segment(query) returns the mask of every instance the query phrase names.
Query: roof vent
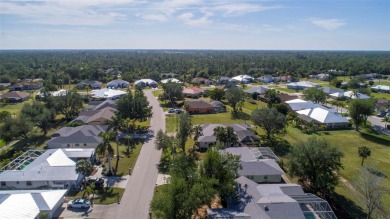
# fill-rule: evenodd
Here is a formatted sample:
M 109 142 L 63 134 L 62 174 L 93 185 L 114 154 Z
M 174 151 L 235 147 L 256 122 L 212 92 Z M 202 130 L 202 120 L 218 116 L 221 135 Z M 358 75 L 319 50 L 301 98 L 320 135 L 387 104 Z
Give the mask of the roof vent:
M 269 211 L 269 209 L 267 205 L 265 205 L 264 208 L 265 211 Z

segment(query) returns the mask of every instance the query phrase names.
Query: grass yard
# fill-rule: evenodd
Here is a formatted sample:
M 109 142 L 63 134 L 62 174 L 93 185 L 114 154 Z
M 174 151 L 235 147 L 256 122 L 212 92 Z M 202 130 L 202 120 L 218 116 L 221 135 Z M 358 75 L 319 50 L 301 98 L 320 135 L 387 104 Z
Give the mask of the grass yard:
M 245 120 L 240 119 L 236 119 L 232 118 L 231 113 L 232 112 L 223 112 L 225 113 L 209 114 L 200 114 L 192 115 L 192 123 L 193 125 L 200 124 L 241 124 L 245 123 Z M 246 120 L 247 123 L 251 123 L 250 121 Z
M 18 115 L 23 107 L 25 105 L 23 104 L 30 103 L 30 105 L 33 101 L 34 100 L 30 99 L 29 100 L 22 103 L 12 104 L 8 104 L 5 106 L 0 106 L 0 112 L 3 111 L 7 111 L 11 113 L 12 114 Z
M 371 96 L 373 96 L 371 97 L 378 99 L 376 98 L 381 98 L 385 99 L 390 100 L 390 94 L 386 93 L 376 93 L 373 92 L 369 95 Z
M 260 101 L 258 101 L 252 100 L 256 102 L 256 104 L 254 104 L 250 103 L 248 100 L 244 102 L 243 107 L 247 109 L 252 111 L 256 109 L 256 108 L 260 108 L 267 107 L 267 103 Z
M 364 164 L 373 167 L 384 175 L 383 184 L 388 191 L 390 191 L 390 159 L 389 161 L 390 153 L 390 137 L 374 133 L 363 134 L 352 130 L 340 130 L 338 131 L 330 131 L 329 134 L 321 133 L 311 135 L 321 137 L 329 141 L 333 145 L 339 148 L 344 154 L 342 161 L 344 168 L 341 172 L 341 175 L 351 183 L 357 180 L 359 176 L 361 164 L 361 158 L 357 155 L 358 147 L 364 145 L 370 148 L 371 152 L 371 156 L 366 159 Z M 288 127 L 285 139 L 291 143 L 294 143 L 298 141 L 307 139 L 309 135 L 304 134 L 298 129 L 292 127 Z M 336 190 L 350 200 L 354 200 L 357 204 L 361 204 L 362 200 L 358 197 L 356 197 L 350 189 L 340 185 Z M 384 194 L 382 200 L 385 205 L 386 211 L 390 213 L 390 194 Z
M 166 132 L 171 133 L 171 132 L 175 132 L 176 130 L 175 131 L 176 123 L 176 114 L 168 114 L 166 117 Z
M 134 167 L 137 160 L 142 147 L 142 143 L 138 143 L 133 149 L 131 149 L 129 157 L 127 154 L 127 146 L 123 144 L 119 146 L 121 158 L 119 161 L 118 169 L 117 174 L 120 175 L 128 175 L 129 171 L 129 169 L 133 170 Z M 115 158 L 111 160 L 111 164 L 112 168 L 115 168 L 116 160 Z M 116 143 L 112 141 L 112 145 L 116 155 Z
M 380 83 L 379 80 L 375 80 L 374 83 L 374 85 L 383 85 L 390 86 L 390 81 L 386 80 L 380 80 Z
M 121 199 L 125 190 L 126 189 L 119 188 L 115 188 L 111 187 L 109 188 L 105 188 L 102 190 L 97 190 L 97 192 L 94 199 L 94 204 L 110 204 L 117 203 L 118 199 L 118 195 L 120 200 Z M 85 192 L 85 190 L 81 191 L 69 191 L 66 197 L 69 201 L 70 200 L 78 198 L 85 198 L 89 195 Z
M 298 93 L 299 91 L 294 90 L 286 88 L 277 87 L 273 88 L 282 92 L 289 93 Z
M 157 97 L 161 94 L 163 94 L 163 91 L 161 90 L 156 90 L 151 92 L 153 93 L 152 94 L 156 97 Z
M 1 148 L 7 144 L 3 141 L 5 140 L 0 139 L 0 148 Z

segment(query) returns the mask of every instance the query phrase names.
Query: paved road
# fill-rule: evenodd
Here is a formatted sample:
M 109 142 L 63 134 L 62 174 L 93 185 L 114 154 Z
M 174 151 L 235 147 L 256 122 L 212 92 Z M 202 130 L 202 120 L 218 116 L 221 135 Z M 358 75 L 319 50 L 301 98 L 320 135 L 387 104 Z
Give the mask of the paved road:
M 149 218 L 149 207 L 151 202 L 158 173 L 156 166 L 158 163 L 162 152 L 156 150 L 154 144 L 155 139 L 154 137 L 144 144 L 141 151 L 123 196 L 115 217 L 117 219 L 122 219 L 126 218 L 131 219 L 145 219 Z M 153 108 L 153 115 L 151 121 L 151 130 L 156 134 L 159 129 L 165 130 L 165 115 L 157 100 L 153 95 L 151 90 L 143 90 L 150 104 Z

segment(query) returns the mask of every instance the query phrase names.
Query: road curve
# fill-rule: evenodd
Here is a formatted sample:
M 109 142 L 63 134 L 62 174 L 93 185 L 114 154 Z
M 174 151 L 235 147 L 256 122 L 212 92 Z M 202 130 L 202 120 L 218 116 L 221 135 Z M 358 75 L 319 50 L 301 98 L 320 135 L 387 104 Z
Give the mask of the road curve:
M 149 218 L 149 209 L 153 194 L 158 172 L 156 166 L 160 159 L 161 151 L 156 150 L 154 145 L 155 137 L 154 137 L 143 145 L 139 156 L 125 191 L 118 209 L 115 216 L 116 219 L 145 219 Z M 161 108 L 157 99 L 153 95 L 151 90 L 144 90 L 144 93 L 153 109 L 152 110 L 153 114 L 151 120 L 151 129 L 156 136 L 157 131 L 161 129 L 165 132 L 165 115 L 162 108 Z

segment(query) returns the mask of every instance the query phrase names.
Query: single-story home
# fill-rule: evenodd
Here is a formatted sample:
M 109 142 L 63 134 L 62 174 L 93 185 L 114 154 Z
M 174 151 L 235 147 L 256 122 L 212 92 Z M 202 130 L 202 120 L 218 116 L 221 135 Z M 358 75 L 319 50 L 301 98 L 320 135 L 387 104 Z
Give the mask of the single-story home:
M 81 125 L 83 126 L 71 127 L 64 127 L 58 130 L 51 136 L 52 138 L 47 142 L 48 148 L 92 148 L 96 148 L 104 139 L 98 135 L 103 132 L 103 133 L 107 131 L 107 125 Z
M 12 190 L 0 191 L 0 218 L 5 219 L 30 219 L 49 218 L 53 218 L 55 212 L 61 207 L 65 200 L 65 194 L 69 191 L 64 189 L 57 190 Z
M 375 85 L 377 86 L 372 86 L 371 89 L 373 92 L 379 92 L 386 93 L 390 93 L 390 86 L 382 85 Z
M 183 93 L 185 97 L 196 98 L 200 97 L 205 92 L 206 91 L 198 87 L 184 87 L 183 89 Z
M 206 149 L 210 146 L 216 144 L 217 142 L 216 135 L 215 137 L 214 132 L 215 128 L 220 127 L 225 127 L 225 128 L 229 126 L 232 127 L 238 139 L 238 145 L 235 146 L 261 145 L 260 144 L 260 139 L 254 134 L 252 130 L 252 126 L 244 124 L 201 124 L 202 129 L 202 133 L 200 137 L 198 139 L 198 145 L 200 149 Z
M 12 83 L 0 83 L 0 90 L 3 89 L 4 89 L 8 88 L 11 84 Z
M 278 81 L 276 77 L 274 77 L 271 75 L 266 75 L 256 78 L 257 81 L 265 83 L 277 82 Z
M 253 86 L 248 89 L 244 91 L 247 93 L 250 94 L 256 93 L 259 94 L 264 94 L 268 89 L 268 88 L 261 86 Z
M 228 84 L 230 79 L 232 78 L 226 77 L 222 77 L 218 79 L 217 82 L 219 84 Z
M 214 106 L 216 112 L 218 113 L 222 112 L 226 112 L 227 111 L 226 106 L 226 105 L 219 101 L 215 100 L 211 101 L 210 104 Z
M 237 75 L 239 76 L 232 77 L 229 81 L 232 83 L 242 83 L 246 84 L 250 83 L 254 81 L 254 78 L 248 75 Z
M 340 115 L 336 112 L 332 112 L 328 110 L 318 107 L 316 108 L 310 108 L 297 111 L 296 112 L 300 115 L 299 117 L 303 120 L 307 122 L 314 122 L 315 124 L 322 125 L 326 126 L 327 129 L 341 128 L 345 128 L 349 127 L 349 121 L 347 117 L 344 117 Z
M 284 76 L 275 77 L 275 80 L 278 81 L 290 83 L 291 82 L 298 82 L 299 80 L 300 79 L 291 75 L 282 75 Z
M 28 100 L 29 99 L 31 95 L 29 93 L 17 91 L 15 92 L 8 92 L 2 95 L 1 96 L 1 100 L 5 100 L 8 103 L 21 103 Z
M 111 89 L 126 88 L 128 87 L 130 83 L 124 80 L 120 79 L 115 79 L 117 80 L 113 80 L 107 83 L 107 88 Z
M 209 209 L 208 214 L 209 218 L 214 219 L 218 218 L 241 219 L 259 218 L 278 219 L 283 219 L 287 218 L 292 219 L 319 218 L 337 219 L 337 218 L 327 201 L 322 199 L 315 195 L 310 193 L 305 193 L 299 184 L 258 184 L 252 180 L 244 176 L 242 176 L 236 179 L 237 185 L 235 189 L 236 194 L 232 199 L 228 201 L 226 210 L 218 209 Z
M 329 76 L 330 78 L 329 74 L 323 73 L 319 73 L 321 74 L 313 75 L 309 75 L 309 78 L 314 79 L 322 80 L 325 81 L 329 80 Z
M 143 87 L 147 87 L 156 88 L 158 85 L 159 84 L 155 81 L 151 79 L 141 79 L 134 82 L 135 87 L 136 86 Z
M 308 88 L 312 88 L 319 87 L 319 85 L 315 83 L 307 81 L 302 81 L 298 82 L 292 82 L 288 84 L 287 83 L 287 87 L 288 89 L 299 90 L 303 90 Z
M 193 114 L 203 114 L 216 113 L 215 106 L 203 100 L 186 100 L 184 104 L 185 109 L 188 113 Z
M 122 96 L 127 94 L 127 92 L 120 90 L 115 90 L 107 88 L 103 88 L 103 89 L 96 90 L 92 90 L 91 93 L 93 99 L 107 99 L 114 100 L 118 99 Z
M 109 107 L 115 109 L 117 108 L 116 103 L 114 100 L 106 99 L 108 100 L 100 101 L 90 101 L 87 106 L 83 109 L 83 111 L 98 110 L 105 109 L 103 108 Z
M 320 89 L 327 95 L 331 95 L 329 94 L 340 92 L 344 92 L 344 90 L 336 88 L 326 87 L 321 87 Z
M 220 153 L 227 153 L 235 155 L 240 156 L 240 163 L 243 169 L 239 169 L 238 172 L 239 176 L 243 176 L 247 177 L 251 179 L 257 183 L 278 183 L 282 182 L 282 176 L 284 172 L 280 167 L 276 161 L 279 160 L 270 148 L 261 148 L 261 150 L 257 147 L 229 147 L 231 148 L 226 148 L 220 151 Z
M 168 82 L 181 84 L 184 83 L 179 80 L 175 78 L 167 78 L 169 79 L 165 79 L 161 80 L 161 83 L 164 84 L 168 83 Z
M 337 99 L 341 98 L 354 99 L 369 99 L 370 97 L 364 94 L 360 93 L 356 93 L 352 91 L 345 91 L 347 92 L 341 91 L 343 92 L 337 92 L 329 95 L 330 98 Z
M 326 109 L 325 107 L 318 104 L 316 104 L 310 101 L 303 100 L 298 98 L 298 99 L 291 100 L 284 102 L 289 105 L 292 110 L 295 111 L 306 109 L 316 108 L 318 107 Z M 330 110 L 335 112 L 336 111 L 332 109 L 328 109 Z
M 38 82 L 31 80 L 25 80 L 16 83 L 9 86 L 8 87 L 9 90 L 11 91 L 15 91 L 32 90 L 37 90 L 43 87 L 43 83 L 42 82 Z
M 93 89 L 100 89 L 103 83 L 99 81 L 93 80 L 84 80 L 86 81 L 82 81 L 76 85 L 77 89 L 84 89 L 88 86 L 92 88 Z
M 49 149 L 39 155 L 39 151 L 28 151 L 23 154 L 1 169 L 0 178 L 0 189 L 49 189 L 65 189 L 78 187 L 83 178 L 83 175 L 76 173 L 76 162 L 81 159 L 89 159 L 93 161 L 95 160 L 95 149 Z M 32 154 L 35 154 L 38 153 L 38 155 L 33 156 Z
M 106 124 L 109 120 L 110 122 L 114 116 L 115 118 L 115 114 L 117 110 L 114 108 L 108 107 L 104 107 L 106 108 L 96 110 L 82 111 L 78 114 L 80 115 L 74 119 L 71 123 L 81 123 L 87 125 L 101 125 Z
M 67 94 L 68 90 L 60 89 L 62 90 L 54 91 L 50 91 L 46 93 L 42 92 L 40 92 L 36 95 L 40 97 L 44 97 L 45 95 L 54 96 L 52 97 L 65 96 Z
M 213 84 L 213 81 L 210 80 L 202 77 L 196 77 L 192 79 L 191 82 L 193 84 L 194 84 L 208 85 L 206 86 L 211 85 Z

